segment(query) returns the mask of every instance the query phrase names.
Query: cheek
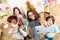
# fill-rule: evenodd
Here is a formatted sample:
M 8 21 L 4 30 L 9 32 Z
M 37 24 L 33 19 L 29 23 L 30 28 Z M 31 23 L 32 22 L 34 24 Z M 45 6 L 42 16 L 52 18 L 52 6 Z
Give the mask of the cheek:
M 32 17 L 35 18 L 34 14 Z
M 19 13 L 19 11 L 15 11 L 15 14 L 18 15 Z
M 51 21 L 49 21 L 49 24 L 53 24 L 53 22 Z
M 51 25 L 53 23 L 51 20 Z
M 16 12 L 15 11 L 15 15 L 18 15 L 20 13 Z
M 33 16 L 31 16 L 32 19 L 36 19 L 35 18 L 34 14 Z
M 44 17 L 47 17 L 47 15 L 44 15 Z
M 14 23 L 16 24 L 17 22 L 15 19 Z
M 16 24 L 16 20 L 12 20 L 11 23 Z
M 43 15 L 46 17 L 49 15 L 47 14 Z

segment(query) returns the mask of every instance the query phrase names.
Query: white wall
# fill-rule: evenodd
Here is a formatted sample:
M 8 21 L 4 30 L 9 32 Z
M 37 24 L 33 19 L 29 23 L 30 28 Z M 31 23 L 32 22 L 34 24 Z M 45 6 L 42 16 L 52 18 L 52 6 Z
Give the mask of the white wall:
M 25 5 L 26 0 L 7 0 L 8 3 L 12 8 L 16 6 L 20 8 L 21 6 Z
M 11 8 L 15 7 L 19 7 L 21 11 L 21 7 L 24 11 L 25 14 L 27 12 L 26 7 L 27 9 L 26 0 L 7 0 L 7 2 L 10 6 Z
M 60 4 L 60 0 L 56 0 L 56 3 L 59 4 Z

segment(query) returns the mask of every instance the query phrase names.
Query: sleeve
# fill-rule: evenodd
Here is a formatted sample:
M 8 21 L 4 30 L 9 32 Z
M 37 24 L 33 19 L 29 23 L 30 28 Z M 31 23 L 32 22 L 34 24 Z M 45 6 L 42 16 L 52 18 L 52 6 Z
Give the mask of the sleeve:
M 53 25 L 55 26 L 55 31 L 58 32 L 59 32 L 58 26 L 57 25 Z
M 31 23 L 28 23 L 28 27 L 31 27 Z
M 26 32 L 21 29 L 20 28 L 20 32 L 23 33 L 23 36 L 27 36 L 27 32 Z

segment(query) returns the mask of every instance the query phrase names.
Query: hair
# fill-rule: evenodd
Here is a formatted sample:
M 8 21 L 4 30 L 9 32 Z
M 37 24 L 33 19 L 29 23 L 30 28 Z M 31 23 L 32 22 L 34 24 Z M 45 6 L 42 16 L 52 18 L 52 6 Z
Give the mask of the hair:
M 31 17 L 30 19 L 28 15 L 30 11 L 31 12 L 35 15 L 35 20 L 36 20 L 40 17 L 36 11 L 34 10 L 29 10 L 27 13 L 27 18 L 30 23 L 32 21 Z
M 2 10 L 1 7 L 0 10 Z
M 27 18 L 25 14 L 24 13 L 23 18 Z
M 50 15 L 50 12 L 43 12 L 45 13 L 49 15 Z
M 54 25 L 55 20 L 54 16 L 48 16 L 47 18 L 46 16 L 46 20 L 47 22 L 49 18 L 50 19 L 51 18 L 53 22 Z
M 9 9 L 11 7 L 7 7 L 4 9 Z
M 21 12 L 19 8 L 18 7 L 14 7 L 13 10 L 14 15 L 15 14 L 15 10 L 16 8 L 19 12 L 20 15 L 21 13 Z
M 17 22 L 17 16 L 11 15 L 13 16 L 9 16 L 7 20 L 10 24 L 11 22 L 14 18 Z

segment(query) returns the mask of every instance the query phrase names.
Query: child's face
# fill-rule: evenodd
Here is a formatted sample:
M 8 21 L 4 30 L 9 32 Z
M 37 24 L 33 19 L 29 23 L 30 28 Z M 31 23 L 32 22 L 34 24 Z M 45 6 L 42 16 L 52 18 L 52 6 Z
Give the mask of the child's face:
M 13 20 L 12 18 L 11 23 L 16 24 L 17 22 L 14 18 Z
M 15 15 L 19 15 L 19 10 L 17 9 L 15 9 Z
M 51 18 L 47 20 L 49 21 L 47 21 L 48 25 L 52 25 L 53 23 L 52 19 Z
M 29 12 L 28 16 L 29 16 L 30 19 L 35 20 L 35 14 L 34 16 L 33 12 Z
M 44 16 L 45 18 L 49 16 L 49 14 L 45 13 L 44 12 Z

